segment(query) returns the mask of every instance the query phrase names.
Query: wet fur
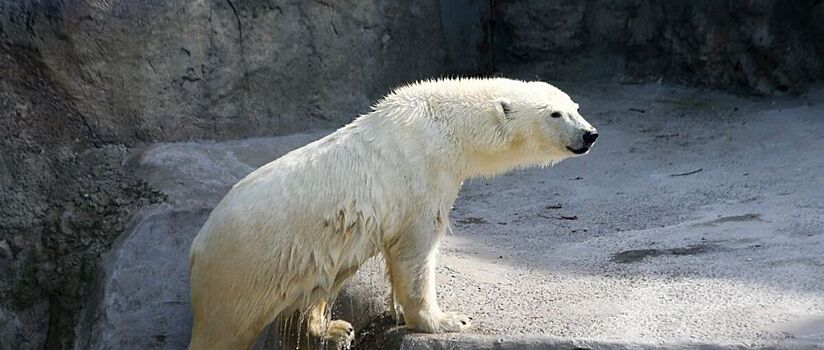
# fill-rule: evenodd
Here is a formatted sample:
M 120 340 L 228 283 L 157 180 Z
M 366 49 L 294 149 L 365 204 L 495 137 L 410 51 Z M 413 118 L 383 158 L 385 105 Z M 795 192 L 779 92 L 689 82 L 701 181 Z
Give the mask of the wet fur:
M 312 337 L 323 337 L 326 320 L 310 311 L 336 295 L 344 283 L 365 261 L 379 253 L 384 255 L 394 298 L 402 310 L 408 328 L 426 332 L 460 331 L 469 325 L 463 314 L 442 312 L 435 301 L 435 264 L 439 243 L 449 226 L 448 216 L 463 180 L 475 176 L 491 176 L 516 167 L 553 164 L 572 155 L 563 148 L 584 130 L 593 128 L 577 114 L 577 107 L 566 94 L 548 84 L 501 79 L 462 79 L 421 82 L 400 88 L 377 103 L 372 112 L 333 133 L 261 167 L 235 185 L 213 211 L 192 244 L 190 252 L 191 295 L 194 320 L 190 349 L 249 349 L 259 332 L 278 316 L 308 311 Z M 569 112 L 568 121 L 552 121 L 546 116 L 553 110 Z

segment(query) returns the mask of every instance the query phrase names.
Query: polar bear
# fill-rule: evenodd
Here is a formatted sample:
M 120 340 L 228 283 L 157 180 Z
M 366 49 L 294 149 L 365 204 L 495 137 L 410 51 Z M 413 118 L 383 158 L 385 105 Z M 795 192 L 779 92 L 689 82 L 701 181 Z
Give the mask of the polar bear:
M 480 176 L 490 176 L 518 167 L 551 165 L 567 158 L 587 153 L 599 134 L 578 112 L 578 106 L 567 94 L 547 83 L 503 79 L 464 78 L 423 81 L 398 88 L 378 102 L 371 111 L 333 133 L 262 166 L 237 183 L 218 204 L 191 245 L 189 256 L 193 326 L 189 349 L 249 349 L 259 332 L 278 316 L 299 312 L 306 316 L 305 331 L 308 338 L 340 348 L 348 345 L 353 339 L 353 327 L 344 320 L 327 320 L 326 304 L 366 260 L 380 253 L 384 256 L 393 298 L 408 329 L 429 333 L 456 332 L 469 328 L 469 318 L 460 312 L 443 312 L 436 301 L 435 270 L 439 243 L 448 229 L 450 211 L 464 179 Z

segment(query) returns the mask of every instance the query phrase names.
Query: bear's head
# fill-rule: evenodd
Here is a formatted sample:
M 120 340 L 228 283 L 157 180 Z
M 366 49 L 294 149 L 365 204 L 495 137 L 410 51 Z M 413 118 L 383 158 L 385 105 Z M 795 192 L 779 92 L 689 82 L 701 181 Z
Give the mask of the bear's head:
M 454 144 L 460 156 L 448 158 L 454 163 L 445 166 L 457 166 L 462 177 L 495 175 L 513 168 L 540 165 L 551 165 L 566 158 L 586 154 L 594 144 L 598 136 L 596 129 L 585 120 L 578 111 L 578 106 L 566 93 L 547 83 L 536 81 L 530 82 L 501 78 L 464 78 L 423 81 L 402 87 L 386 97 L 374 107 L 376 114 L 395 120 L 407 130 L 413 120 L 427 121 L 413 132 L 424 133 L 423 129 L 437 129 L 445 138 L 448 144 Z M 432 140 L 432 150 L 442 151 L 450 148 Z M 418 119 L 409 116 L 429 116 Z
M 598 136 L 597 130 L 585 120 L 578 110 L 579 106 L 566 93 L 551 85 L 540 81 L 527 82 L 508 80 L 503 80 L 501 87 L 491 90 L 497 93 L 492 100 L 495 116 L 510 157 L 519 158 L 515 166 L 548 165 L 570 157 L 586 154 L 594 144 Z

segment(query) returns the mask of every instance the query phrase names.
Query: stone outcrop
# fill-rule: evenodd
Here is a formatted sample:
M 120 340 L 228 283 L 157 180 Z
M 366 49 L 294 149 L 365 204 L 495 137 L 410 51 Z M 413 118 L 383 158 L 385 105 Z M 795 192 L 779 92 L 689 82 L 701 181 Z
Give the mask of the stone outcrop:
M 729 89 L 747 93 L 768 94 L 801 91 L 807 83 L 824 78 L 824 5 L 819 1 L 789 1 L 767 0 L 743 1 L 686 1 L 677 2 L 642 0 L 610 1 L 603 0 L 563 1 L 519 0 L 496 2 L 494 11 L 495 27 L 493 36 L 496 67 L 504 71 L 523 74 L 524 65 L 530 74 L 553 80 L 617 79 L 626 82 L 635 82 L 661 79 L 701 86 Z

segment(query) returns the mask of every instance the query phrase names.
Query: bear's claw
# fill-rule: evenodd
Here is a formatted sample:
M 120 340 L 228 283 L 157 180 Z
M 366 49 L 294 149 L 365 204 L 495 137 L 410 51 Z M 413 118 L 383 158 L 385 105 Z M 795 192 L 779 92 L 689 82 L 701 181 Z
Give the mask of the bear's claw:
M 456 312 L 447 312 L 442 315 L 438 323 L 438 332 L 460 332 L 470 327 L 470 321 L 468 317 L 462 313 Z

